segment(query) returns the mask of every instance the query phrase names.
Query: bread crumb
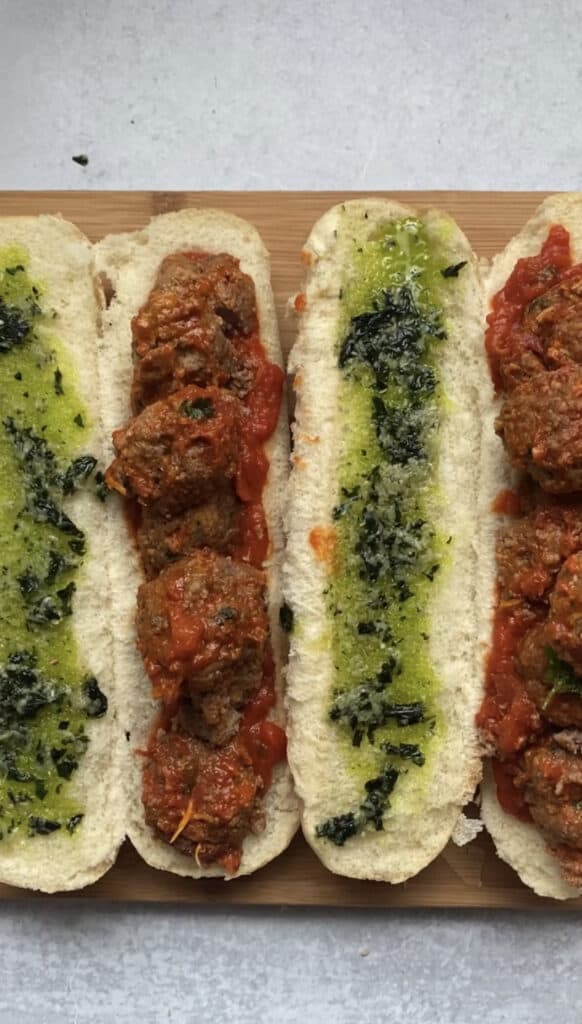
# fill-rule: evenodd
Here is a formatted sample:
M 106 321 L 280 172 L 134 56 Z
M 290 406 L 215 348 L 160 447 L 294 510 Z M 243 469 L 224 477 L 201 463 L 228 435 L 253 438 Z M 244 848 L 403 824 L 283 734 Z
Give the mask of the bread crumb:
M 457 846 L 461 847 L 473 841 L 483 828 L 483 822 L 478 818 L 467 818 L 462 812 L 457 821 L 452 834 L 452 840 Z

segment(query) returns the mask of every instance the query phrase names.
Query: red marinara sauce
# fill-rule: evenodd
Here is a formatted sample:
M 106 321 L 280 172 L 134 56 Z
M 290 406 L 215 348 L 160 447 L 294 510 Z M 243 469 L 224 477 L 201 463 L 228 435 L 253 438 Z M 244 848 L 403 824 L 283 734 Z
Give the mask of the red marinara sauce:
M 504 758 L 510 758 L 522 749 L 532 731 L 539 729 L 539 714 L 534 703 L 530 699 L 523 681 L 515 668 L 515 653 L 524 634 L 538 621 L 536 614 L 518 601 L 498 605 L 495 612 L 491 645 L 486 664 L 486 693 L 477 717 L 477 723 L 488 739 L 494 743 L 497 751 Z
M 519 495 L 514 491 L 506 489 L 499 492 L 492 505 L 491 511 L 496 514 L 510 516 L 519 516 L 521 509 L 521 501 Z
M 234 352 L 248 379 L 248 391 L 242 400 L 243 410 L 239 441 L 239 457 L 235 480 L 236 492 L 242 504 L 240 523 L 241 541 L 233 557 L 261 569 L 269 551 L 269 532 L 263 501 L 263 494 L 269 471 L 269 462 L 264 448 L 278 425 L 285 377 L 283 369 L 268 360 L 258 330 L 249 336 L 231 338 Z M 286 735 L 280 727 L 266 718 L 276 703 L 275 680 L 275 667 L 271 650 L 265 657 L 261 687 L 245 707 L 238 732 L 222 755 L 219 749 L 215 755 L 205 795 L 196 787 L 191 795 L 192 807 L 206 801 L 213 813 L 226 819 L 232 814 L 232 800 L 242 798 L 230 776 L 235 781 L 238 757 L 248 757 L 266 792 L 270 784 L 274 766 L 286 757 Z M 149 752 L 159 730 L 169 730 L 180 703 L 169 694 L 150 734 Z M 198 638 L 187 623 L 183 630 L 179 621 L 174 621 L 171 629 L 181 640 L 185 651 L 196 647 Z M 234 848 L 217 859 L 229 872 L 237 871 L 242 851 Z M 209 254 L 200 251 L 187 251 L 180 255 L 193 260 L 205 259 Z M 218 785 L 222 778 L 225 787 Z
M 497 797 L 501 806 L 505 812 L 511 814 L 524 822 L 531 822 L 532 818 L 522 791 L 515 786 L 516 765 L 511 762 L 507 763 L 494 759 L 492 763 L 493 776 L 495 782 Z
M 248 503 L 260 501 L 268 473 L 269 465 L 264 446 L 276 429 L 281 405 L 284 377 L 281 367 L 268 361 L 258 335 L 244 339 L 237 347 L 242 359 L 250 369 L 254 381 L 243 402 L 244 412 L 241 430 L 241 440 L 239 460 L 236 477 L 236 490 L 241 502 Z
M 236 356 L 247 369 L 252 383 L 243 401 L 244 411 L 241 427 L 239 460 L 235 479 L 237 496 L 243 504 L 241 516 L 241 544 L 234 557 L 248 562 L 257 567 L 261 567 L 268 553 L 269 541 L 267 522 L 262 501 L 264 487 L 268 476 L 269 464 L 264 446 L 276 429 L 280 413 L 285 376 L 283 370 L 268 359 L 258 331 L 250 336 L 232 340 Z M 182 254 L 188 258 L 194 260 L 206 258 L 208 253 L 192 251 Z
M 253 383 L 244 401 L 239 461 L 236 476 L 236 492 L 243 505 L 241 516 L 241 544 L 234 556 L 261 568 L 269 552 L 269 531 L 262 498 L 270 464 L 263 448 L 276 429 L 280 413 L 285 375 L 281 368 L 267 360 L 264 348 L 257 333 L 239 344 L 244 350 L 242 357 L 253 373 Z M 276 702 L 273 655 L 265 659 L 261 688 L 245 708 L 239 735 L 251 758 L 256 774 L 261 777 L 265 790 L 269 787 L 274 765 L 286 757 L 286 734 L 274 723 L 266 720 L 266 716 Z
M 562 280 L 572 265 L 569 233 L 560 225 L 555 225 L 550 228 L 548 235 L 538 255 L 518 260 L 504 287 L 497 292 L 491 301 L 491 311 L 486 318 L 488 326 L 485 337 L 485 344 L 492 376 L 496 389 L 502 386 L 501 364 L 526 348 L 531 348 L 535 340 L 533 335 L 522 326 L 521 322 L 524 309 L 529 303 Z
M 543 618 L 543 613 L 518 600 L 502 601 L 498 598 L 494 615 L 491 646 L 486 665 L 485 695 L 477 719 L 477 724 L 487 742 L 493 746 L 497 754 L 492 763 L 498 798 L 503 809 L 524 821 L 532 820 L 522 792 L 515 784 L 519 755 L 533 735 L 540 731 L 542 725 L 539 711 L 529 697 L 524 681 L 516 668 L 516 656 L 519 643 L 528 629 Z M 523 324 L 523 315 L 527 305 L 568 276 L 572 266 L 569 233 L 560 225 L 553 225 L 538 255 L 518 260 L 505 285 L 492 299 L 485 340 L 491 375 L 497 391 L 503 387 L 502 367 L 527 349 L 536 350 L 537 339 Z M 511 491 L 502 491 L 495 500 L 492 509 L 495 514 L 519 516 L 521 511 L 519 495 Z
M 275 681 L 275 668 L 272 654 L 270 651 L 265 660 L 262 685 L 245 707 L 238 735 L 249 754 L 256 774 L 261 778 L 266 792 L 270 785 L 274 766 L 286 758 L 286 736 L 284 731 L 273 722 L 265 720 L 267 715 L 276 702 Z

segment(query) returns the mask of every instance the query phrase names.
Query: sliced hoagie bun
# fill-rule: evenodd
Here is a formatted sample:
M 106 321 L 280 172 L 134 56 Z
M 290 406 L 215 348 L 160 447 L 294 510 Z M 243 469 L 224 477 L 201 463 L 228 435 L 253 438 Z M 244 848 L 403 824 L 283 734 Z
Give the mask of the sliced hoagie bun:
M 556 858 L 549 853 L 546 842 L 537 828 L 529 822 L 524 822 L 504 811 L 499 802 L 491 770 L 486 767 L 481 785 L 481 817 L 487 830 L 493 839 L 498 856 L 515 870 L 522 881 L 532 889 L 537 895 L 557 899 L 570 899 L 581 895 L 580 891 L 569 885 L 562 879 L 559 864 Z
M 518 474 L 512 470 L 509 458 L 500 438 L 495 435 L 495 421 L 500 412 L 505 396 L 503 390 L 495 395 L 490 373 L 483 377 L 481 393 L 482 437 L 481 476 L 479 494 L 479 518 L 480 522 L 478 600 L 480 612 L 479 631 L 481 650 L 486 653 L 490 649 L 493 612 L 495 601 L 496 555 L 496 537 L 504 522 L 504 517 L 492 514 L 492 502 L 502 490 L 515 488 L 519 481 Z M 550 851 L 546 841 L 535 824 L 523 821 L 502 809 L 491 770 L 486 770 L 481 788 L 482 796 L 481 817 L 494 841 L 498 855 L 515 869 L 522 881 L 539 895 L 559 899 L 573 898 L 582 894 L 582 889 L 567 884 L 562 877 L 558 860 Z M 552 195 L 544 201 L 524 227 L 493 260 L 484 279 L 486 312 L 490 311 L 492 298 L 503 288 L 519 259 L 538 255 L 552 225 L 562 225 L 569 232 L 572 264 L 582 261 L 582 194 Z
M 289 668 L 289 757 L 298 793 L 304 803 L 303 828 L 308 841 L 328 869 L 352 877 L 402 882 L 429 864 L 445 846 L 480 777 L 480 764 L 474 716 L 481 699 L 475 648 L 476 621 L 475 592 L 479 435 L 478 394 L 483 375 L 481 287 L 476 259 L 465 237 L 449 217 L 435 211 L 420 215 L 394 202 L 375 198 L 347 202 L 328 211 L 314 226 L 303 253 L 310 266 L 303 292 L 294 302 L 301 315 L 297 340 L 289 359 L 296 397 L 293 462 L 286 518 L 288 542 L 284 571 L 284 593 L 294 615 Z
M 99 878 L 112 865 L 124 834 L 123 749 L 109 628 L 111 600 L 106 562 L 109 540 L 106 526 L 109 509 L 97 495 L 95 460 L 103 470 L 103 441 L 97 361 L 100 302 L 93 280 L 91 244 L 75 227 L 57 216 L 0 219 L 0 365 L 2 420 L 0 427 L 2 592 L 0 599 L 0 760 L 0 881 L 47 892 L 82 888 Z
M 105 316 L 105 355 L 102 371 L 108 387 L 103 411 L 108 436 L 131 418 L 130 393 L 132 378 L 132 319 L 146 302 L 164 258 L 172 254 L 195 251 L 211 254 L 226 253 L 240 261 L 240 269 L 252 278 L 256 294 L 260 339 L 270 361 L 282 366 L 268 255 L 255 229 L 239 218 L 217 211 L 192 209 L 156 217 L 140 232 L 108 236 L 96 246 L 96 264 L 114 295 Z M 151 697 L 151 686 L 136 647 L 136 592 L 143 579 L 138 554 L 129 536 L 120 504 L 114 518 L 116 559 L 111 566 L 116 601 L 114 627 L 115 669 L 125 696 L 126 725 L 131 753 L 127 779 L 129 810 L 128 834 L 133 844 L 149 865 L 189 877 L 222 876 L 226 871 L 214 865 L 200 867 L 194 859 L 159 838 L 145 822 L 141 796 L 143 755 L 161 706 Z M 284 726 L 283 698 L 286 644 L 279 621 L 281 602 L 280 570 L 283 550 L 282 511 L 288 466 L 288 428 L 286 407 L 283 400 L 276 429 L 264 447 L 270 464 L 262 498 L 270 536 L 270 548 L 266 563 L 270 633 L 276 670 L 277 706 L 269 713 L 269 719 Z M 298 825 L 298 812 L 287 761 L 275 765 L 272 782 L 263 800 L 266 821 L 264 830 L 244 838 L 240 867 L 232 877 L 255 871 L 286 848 Z

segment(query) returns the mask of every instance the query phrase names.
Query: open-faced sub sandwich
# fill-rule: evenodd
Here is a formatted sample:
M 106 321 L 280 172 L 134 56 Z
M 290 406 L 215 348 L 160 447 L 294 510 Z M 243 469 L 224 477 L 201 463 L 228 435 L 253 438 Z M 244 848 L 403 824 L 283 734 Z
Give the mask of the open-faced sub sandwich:
M 113 863 L 125 831 L 123 748 L 125 743 L 118 716 L 121 691 L 112 668 L 110 583 L 107 570 L 110 549 L 103 477 L 99 468 L 104 452 L 98 372 L 99 297 L 95 289 L 90 243 L 76 228 L 56 216 L 0 219 L 0 628 L 0 879 L 6 883 L 49 891 L 75 889 L 94 881 Z
M 538 894 L 563 899 L 582 894 L 582 195 L 551 196 L 493 263 L 487 279 L 487 349 L 490 370 L 489 387 L 483 391 L 483 455 L 480 495 L 480 582 L 481 640 L 487 650 L 485 694 L 478 721 L 491 762 L 484 781 L 482 815 L 499 853 Z
M 435 211 L 421 215 L 396 203 L 377 198 L 350 201 L 330 209 L 314 226 L 303 252 L 309 267 L 304 288 L 294 301 L 301 319 L 290 363 L 296 399 L 284 588 L 292 619 L 289 677 L 289 758 L 303 805 L 303 828 L 307 839 L 326 867 L 341 874 L 396 883 L 413 876 L 437 856 L 451 836 L 481 774 L 475 715 L 481 698 L 475 593 L 480 421 L 478 397 L 483 380 L 481 287 L 476 260 L 465 237 L 449 217 Z
M 141 232 L 106 237 L 96 248 L 97 268 L 113 295 L 104 318 L 103 417 L 114 446 L 106 483 L 123 498 L 134 544 L 121 517 L 115 521 L 115 556 L 110 565 L 115 612 L 113 623 L 115 672 L 125 697 L 125 722 L 131 750 L 127 772 L 129 837 L 150 865 L 189 876 L 248 874 L 284 850 L 299 823 L 286 753 L 282 691 L 287 639 L 280 623 L 280 573 L 283 549 L 282 512 L 288 465 L 288 427 L 281 356 L 267 254 L 256 231 L 243 220 L 215 211 L 190 210 L 160 216 Z

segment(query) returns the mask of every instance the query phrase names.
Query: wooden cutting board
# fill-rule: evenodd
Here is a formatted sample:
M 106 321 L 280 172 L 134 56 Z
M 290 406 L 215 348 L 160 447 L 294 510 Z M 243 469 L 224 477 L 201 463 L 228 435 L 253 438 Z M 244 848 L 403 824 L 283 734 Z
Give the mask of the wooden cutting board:
M 105 877 L 82 893 L 83 898 L 102 900 L 226 904 L 266 904 L 392 907 L 485 907 L 581 910 L 582 899 L 560 903 L 535 897 L 496 856 L 491 841 L 484 835 L 462 850 L 450 844 L 440 857 L 416 878 L 400 886 L 346 880 L 327 872 L 301 838 L 297 837 L 287 852 L 253 876 L 226 883 L 214 880 L 196 882 L 149 869 L 127 843 L 122 849 L 118 861 Z M 93 241 L 110 232 L 133 230 L 143 226 L 152 215 L 191 206 L 215 206 L 235 213 L 255 223 L 271 255 L 273 285 L 278 308 L 283 348 L 288 352 L 294 329 L 293 318 L 286 314 L 287 299 L 299 289 L 303 270 L 298 256 L 313 223 L 328 207 L 341 200 L 371 193 L 295 192 L 284 193 L 228 192 L 0 192 L 0 216 L 59 212 L 77 224 Z M 438 206 L 451 214 L 465 232 L 478 255 L 489 257 L 498 252 L 526 221 L 546 193 L 450 192 L 378 192 L 418 207 Z M 49 899 L 0 884 L 0 899 Z M 78 892 L 65 898 L 79 898 Z

